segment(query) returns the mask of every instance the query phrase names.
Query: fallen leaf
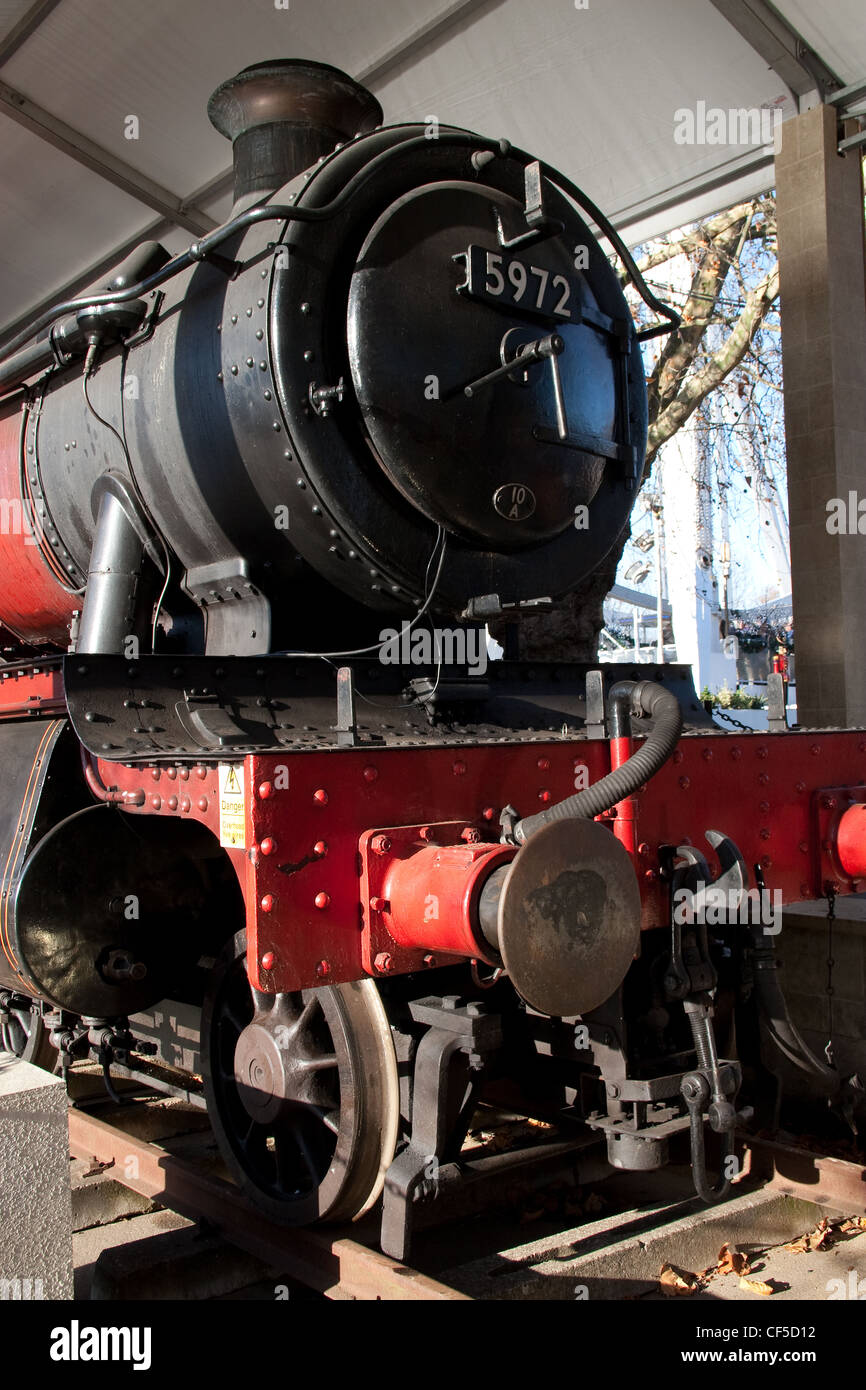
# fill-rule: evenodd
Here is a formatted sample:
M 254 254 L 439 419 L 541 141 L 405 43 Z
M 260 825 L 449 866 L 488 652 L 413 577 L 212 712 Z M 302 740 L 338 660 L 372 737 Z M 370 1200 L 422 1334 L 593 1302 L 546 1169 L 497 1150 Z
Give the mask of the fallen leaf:
M 741 1277 L 739 1281 L 739 1287 L 747 1291 L 764 1296 L 769 1296 L 773 1294 L 774 1290 L 773 1286 L 768 1283 Z
M 822 1248 L 826 1244 L 830 1244 L 832 1237 L 832 1232 L 825 1217 L 808 1236 L 809 1248 L 814 1251 Z
M 659 1285 L 663 1294 L 667 1296 L 689 1296 L 697 1292 L 700 1287 L 699 1277 L 689 1271 L 681 1269 L 666 1263 L 661 1266 L 659 1278 Z
M 725 1243 L 722 1247 L 717 1258 L 716 1272 L 724 1275 L 731 1274 L 741 1276 L 749 1273 L 750 1265 L 747 1256 L 735 1247 Z
M 115 1160 L 100 1161 L 92 1155 L 90 1168 L 84 1174 L 85 1177 L 95 1176 L 114 1166 Z
M 840 1231 L 844 1233 L 848 1233 L 859 1230 L 859 1231 L 866 1230 L 866 1217 L 861 1217 L 848 1218 L 839 1227 Z
M 783 1248 L 787 1251 L 793 1253 L 806 1253 L 810 1248 L 808 1235 L 803 1235 L 793 1242 L 786 1244 Z

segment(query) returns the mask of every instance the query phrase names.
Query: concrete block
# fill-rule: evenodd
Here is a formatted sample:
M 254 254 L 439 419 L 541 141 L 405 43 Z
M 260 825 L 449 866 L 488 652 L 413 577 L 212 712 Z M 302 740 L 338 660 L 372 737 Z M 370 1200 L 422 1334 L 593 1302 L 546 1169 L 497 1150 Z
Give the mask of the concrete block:
M 120 1224 L 128 1229 L 131 1238 L 103 1249 L 95 1261 L 90 1297 L 95 1300 L 195 1300 L 218 1298 L 269 1278 L 273 1289 L 278 1275 L 261 1260 L 226 1243 L 215 1235 L 205 1235 L 193 1224 L 181 1221 L 172 1213 L 157 1213 Z
M 66 1088 L 61 1079 L 23 1061 L 5 1062 L 0 1069 L 0 1298 L 72 1299 L 73 1293 L 72 1233 Z
M 656 1291 L 660 1267 L 666 1262 L 697 1271 L 714 1264 L 721 1245 L 726 1242 L 745 1248 L 767 1247 L 789 1241 L 814 1225 L 820 1214 L 814 1204 L 766 1191 L 746 1193 L 709 1209 L 696 1201 L 669 1210 L 638 1208 L 550 1237 L 525 1244 L 441 1273 L 439 1277 L 477 1299 L 520 1300 L 575 1300 L 578 1285 L 586 1289 L 589 1300 L 643 1297 Z
M 102 1169 L 76 1157 L 70 1164 L 72 1214 L 72 1228 L 75 1233 L 94 1227 L 105 1225 L 120 1219 L 154 1210 L 158 1204 L 119 1182 L 111 1169 Z

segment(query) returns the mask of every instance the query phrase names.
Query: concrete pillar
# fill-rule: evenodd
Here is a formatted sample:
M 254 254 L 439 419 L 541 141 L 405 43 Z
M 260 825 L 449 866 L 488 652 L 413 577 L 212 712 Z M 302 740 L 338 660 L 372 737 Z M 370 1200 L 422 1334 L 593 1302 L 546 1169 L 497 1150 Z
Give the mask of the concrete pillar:
M 66 1088 L 62 1080 L 22 1060 L 9 1065 L 4 1057 L 0 1072 L 0 1299 L 73 1299 L 71 1190 Z
M 776 174 L 782 337 L 798 710 L 800 725 L 821 727 L 866 724 L 866 504 L 861 535 L 855 506 L 853 535 L 828 532 L 828 503 L 833 499 L 866 499 L 866 277 L 864 273 L 863 191 L 858 150 L 838 156 L 837 113 L 830 106 L 819 106 L 782 124 Z

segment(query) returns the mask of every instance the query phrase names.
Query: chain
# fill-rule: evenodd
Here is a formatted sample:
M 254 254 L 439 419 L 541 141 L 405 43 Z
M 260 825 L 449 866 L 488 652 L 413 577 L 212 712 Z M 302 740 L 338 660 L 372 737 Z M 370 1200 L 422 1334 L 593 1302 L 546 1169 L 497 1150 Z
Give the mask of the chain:
M 717 706 L 712 709 L 712 715 L 725 721 L 743 732 L 754 733 L 755 730 L 727 713 Z
M 835 903 L 836 889 L 830 886 L 827 893 L 828 909 L 827 916 L 828 942 L 827 971 L 828 969 L 826 992 L 828 1003 L 828 1040 L 824 1049 L 824 1053 L 829 1067 L 835 1067 L 833 1044 L 833 998 L 834 992 L 832 981 L 835 962 L 833 955 L 833 924 L 835 920 Z

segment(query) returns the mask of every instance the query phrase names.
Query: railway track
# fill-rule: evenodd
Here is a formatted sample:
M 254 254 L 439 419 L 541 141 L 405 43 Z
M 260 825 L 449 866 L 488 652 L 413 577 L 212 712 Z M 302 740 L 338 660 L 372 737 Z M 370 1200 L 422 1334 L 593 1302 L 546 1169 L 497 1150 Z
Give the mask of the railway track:
M 281 1270 L 307 1287 L 328 1296 L 367 1300 L 464 1301 L 466 1296 L 345 1236 L 333 1238 L 319 1229 L 281 1230 L 241 1200 L 234 1186 L 155 1142 L 143 1140 L 80 1109 L 69 1109 L 70 1148 L 72 1155 L 111 1168 L 116 1179 L 136 1192 L 188 1218 L 204 1222 L 224 1238 L 270 1266 Z
M 159 1109 L 164 1100 L 131 1096 L 119 1107 L 79 1100 L 68 1112 L 71 1154 L 89 1164 L 88 1173 L 107 1175 L 148 1201 L 170 1210 L 259 1263 L 258 1268 L 278 1271 L 301 1288 L 329 1299 L 408 1301 L 465 1301 L 473 1299 L 562 1298 L 583 1279 L 602 1298 L 651 1298 L 660 1261 L 676 1257 L 694 1266 L 711 1261 L 726 1239 L 754 1248 L 782 1247 L 823 1214 L 866 1215 L 866 1169 L 863 1165 L 762 1138 L 742 1136 L 743 1173 L 733 1201 L 708 1210 L 687 1195 L 687 1181 L 673 1182 L 659 1201 L 651 1175 L 620 1174 L 608 1179 L 581 1212 L 563 1206 L 518 1217 L 513 1212 L 497 1227 L 495 1214 L 487 1213 L 474 1225 L 456 1226 L 446 1203 L 426 1223 L 416 1268 L 386 1257 L 375 1248 L 375 1222 L 347 1229 L 281 1229 L 247 1205 L 223 1174 L 204 1115 L 187 1107 Z M 194 1281 L 183 1297 L 212 1297 L 196 1290 Z M 866 1233 L 858 1254 L 866 1273 Z M 156 1139 L 146 1131 L 157 1114 Z M 265 1284 L 259 1297 L 276 1297 Z M 544 1187 L 535 1206 L 543 1207 Z

